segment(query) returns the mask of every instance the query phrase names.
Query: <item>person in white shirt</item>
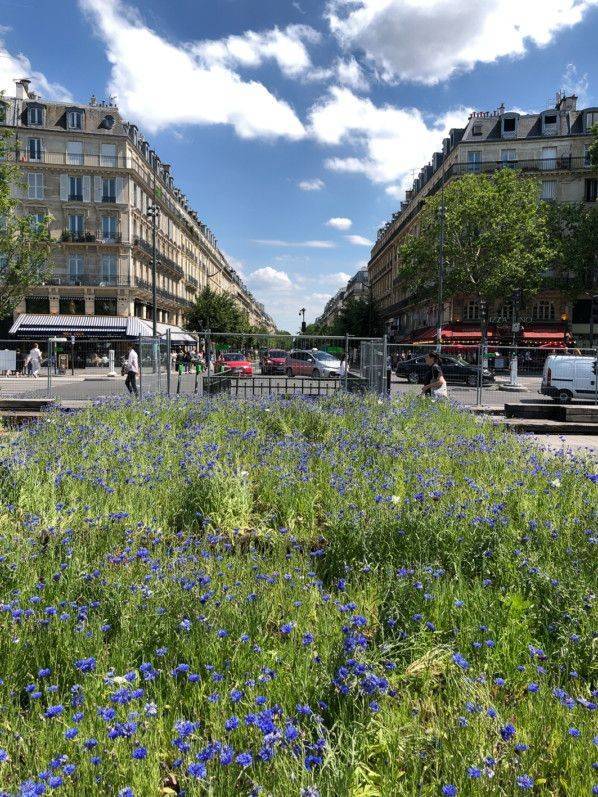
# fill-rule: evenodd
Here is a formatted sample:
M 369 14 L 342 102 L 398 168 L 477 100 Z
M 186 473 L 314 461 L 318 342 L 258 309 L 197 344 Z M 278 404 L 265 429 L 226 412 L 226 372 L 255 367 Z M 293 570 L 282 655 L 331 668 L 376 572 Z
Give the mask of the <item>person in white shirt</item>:
M 137 374 L 139 373 L 139 367 L 138 356 L 132 345 L 129 348 L 128 356 L 125 365 L 127 374 L 125 384 L 130 394 L 138 395 L 138 391 L 136 383 Z
M 32 348 L 30 351 L 26 361 L 26 365 L 31 365 L 31 370 L 34 378 L 38 378 L 38 374 L 41 367 L 42 354 L 37 343 L 34 343 Z

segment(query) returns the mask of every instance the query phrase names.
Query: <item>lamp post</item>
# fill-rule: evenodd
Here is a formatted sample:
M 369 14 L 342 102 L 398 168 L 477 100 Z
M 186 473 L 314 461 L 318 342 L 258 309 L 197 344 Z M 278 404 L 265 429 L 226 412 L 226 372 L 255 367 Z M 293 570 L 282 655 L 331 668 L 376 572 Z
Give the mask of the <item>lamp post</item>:
M 441 187 L 441 204 L 439 210 L 440 229 L 439 230 L 439 248 L 438 271 L 438 299 L 436 340 L 437 338 L 437 351 L 441 352 L 443 318 L 444 314 L 443 310 L 444 296 L 443 298 L 444 286 L 445 264 L 445 200 L 444 196 L 445 176 L 444 167 L 443 169 Z

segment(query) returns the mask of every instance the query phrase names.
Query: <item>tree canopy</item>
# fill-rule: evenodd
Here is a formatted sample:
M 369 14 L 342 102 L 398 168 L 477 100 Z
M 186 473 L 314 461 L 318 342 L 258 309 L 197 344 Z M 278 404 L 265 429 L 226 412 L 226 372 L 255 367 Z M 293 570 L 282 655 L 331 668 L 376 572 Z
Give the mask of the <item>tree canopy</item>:
M 446 186 L 444 193 L 444 234 L 445 286 L 447 295 L 463 291 L 488 300 L 503 297 L 517 288 L 533 294 L 539 288 L 546 266 L 552 255 L 546 205 L 540 201 L 540 186 L 537 180 L 522 177 L 519 171 L 504 168 L 492 174 L 469 174 Z M 438 192 L 427 200 L 420 219 L 418 233 L 409 235 L 400 250 L 399 276 L 415 295 L 435 295 L 438 285 L 440 232 L 442 195 Z
M 560 203 L 549 206 L 549 219 L 554 252 L 553 267 L 553 278 L 556 286 L 573 299 L 586 292 L 595 292 L 598 287 L 598 209 L 589 207 L 582 203 Z
M 43 281 L 52 272 L 48 260 L 50 251 L 49 216 L 39 224 L 32 216 L 19 214 L 21 202 L 13 196 L 13 188 L 21 186 L 22 180 L 18 165 L 8 160 L 9 148 L 6 133 L 0 135 L 0 319 L 8 316 L 25 296 L 30 287 Z
M 195 304 L 191 309 L 187 317 L 187 326 L 190 330 L 201 331 L 208 329 L 213 332 L 249 333 L 251 329 L 247 312 L 241 309 L 235 300 L 229 294 L 216 292 L 207 285 L 198 295 Z

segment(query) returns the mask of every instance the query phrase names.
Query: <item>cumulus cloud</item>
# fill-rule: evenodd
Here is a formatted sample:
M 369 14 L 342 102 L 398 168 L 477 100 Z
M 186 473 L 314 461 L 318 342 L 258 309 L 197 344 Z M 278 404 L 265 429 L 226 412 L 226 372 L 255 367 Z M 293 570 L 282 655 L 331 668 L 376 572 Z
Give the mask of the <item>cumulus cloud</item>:
M 360 65 L 354 57 L 350 57 L 346 59 L 338 58 L 335 69 L 338 82 L 358 91 L 366 91 L 369 87 L 369 83 L 364 74 Z
M 332 217 L 326 223 L 325 225 L 338 230 L 345 231 L 351 228 L 352 224 L 352 220 L 348 218 L 342 217 Z
M 91 17 L 94 26 L 105 43 L 108 58 L 112 65 L 109 92 L 117 97 L 122 112 L 154 131 L 173 125 L 192 124 L 212 125 L 221 124 L 231 125 L 242 139 L 284 137 L 296 140 L 306 136 L 303 125 L 289 104 L 277 98 L 260 82 L 244 81 L 236 72 L 221 64 L 206 65 L 193 50 L 193 46 L 171 43 L 146 26 L 134 10 L 119 0 L 79 0 L 82 7 Z
M 321 33 L 306 25 L 289 25 L 285 30 L 277 28 L 262 32 L 247 31 L 240 35 L 234 35 L 218 40 L 197 42 L 192 47 L 193 53 L 208 66 L 219 65 L 233 67 L 257 68 L 268 60 L 274 60 L 287 77 L 296 78 L 308 73 L 312 68 L 311 60 L 304 42 L 315 43 L 320 41 Z
M 568 63 L 562 78 L 562 89 L 569 95 L 573 94 L 578 97 L 579 101 L 578 107 L 586 107 L 590 104 L 589 81 L 589 77 L 587 73 L 580 74 L 575 64 Z
M 269 266 L 255 270 L 248 275 L 248 282 L 250 286 L 254 286 L 258 288 L 262 288 L 278 290 L 289 290 L 293 287 L 292 282 L 287 272 L 278 270 Z
M 351 275 L 341 271 L 342 272 L 337 272 L 326 275 L 327 274 L 322 275 L 322 281 L 333 288 L 339 288 L 345 286 L 351 277 Z
M 310 116 L 310 131 L 312 136 L 321 143 L 331 145 L 352 145 L 359 154 L 346 157 L 331 157 L 326 162 L 327 168 L 339 172 L 364 174 L 375 183 L 400 183 L 406 180 L 411 170 L 420 168 L 441 145 L 442 139 L 452 127 L 463 127 L 471 109 L 456 109 L 428 122 L 418 109 L 397 107 L 392 105 L 376 106 L 369 98 L 359 97 L 347 88 L 332 87 L 324 98 L 311 109 Z
M 253 239 L 253 243 L 261 245 L 273 247 L 290 248 L 330 249 L 335 248 L 335 244 L 333 242 L 324 240 L 310 240 L 297 242 L 275 239 Z
M 360 235 L 348 235 L 344 237 L 353 245 L 358 246 L 364 246 L 371 247 L 373 243 L 368 239 Z
M 32 89 L 49 99 L 68 102 L 72 100 L 72 96 L 68 89 L 58 83 L 50 81 L 44 73 L 34 69 L 29 59 L 23 53 L 12 54 L 6 49 L 4 42 L 0 40 L 0 91 L 4 91 L 9 96 L 14 96 L 15 90 L 15 79 L 28 78 L 32 81 Z M 8 28 L 2 26 L 0 33 L 8 32 Z
M 471 70 L 477 62 L 490 63 L 501 57 L 524 55 L 530 41 L 539 46 L 547 45 L 560 30 L 578 24 L 589 7 L 598 5 L 598 0 L 493 0 L 484 3 L 479 0 L 328 0 L 327 15 L 330 27 L 344 48 L 362 50 L 376 67 L 380 76 L 389 81 L 399 79 L 434 84 L 444 81 L 458 70 Z
M 313 179 L 307 179 L 301 180 L 298 184 L 299 188 L 304 191 L 318 191 L 322 190 L 325 186 L 324 181 L 319 178 Z

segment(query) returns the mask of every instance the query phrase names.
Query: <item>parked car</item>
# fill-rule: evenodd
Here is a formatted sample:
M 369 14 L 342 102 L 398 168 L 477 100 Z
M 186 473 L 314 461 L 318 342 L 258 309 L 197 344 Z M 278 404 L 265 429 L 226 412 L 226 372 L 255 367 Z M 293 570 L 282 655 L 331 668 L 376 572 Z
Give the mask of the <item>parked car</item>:
M 215 372 L 221 372 L 226 371 L 231 372 L 235 375 L 246 376 L 253 376 L 253 368 L 252 364 L 242 352 L 221 352 L 215 362 Z
M 284 374 L 285 372 L 288 351 L 277 349 L 267 349 L 260 353 L 260 367 L 261 373 L 265 375 L 276 374 Z
M 559 355 L 549 355 L 545 361 L 540 392 L 549 396 L 559 403 L 567 403 L 574 399 L 590 400 L 598 395 L 596 381 L 598 377 L 598 358 L 587 356 Z
M 471 387 L 478 386 L 478 367 L 458 358 L 444 355 L 440 359 L 440 364 L 447 383 L 464 383 Z M 425 354 L 399 363 L 395 372 L 398 377 L 404 377 L 412 384 L 423 384 L 430 367 L 425 363 Z M 494 382 L 494 375 L 485 367 L 482 373 L 483 384 L 488 384 Z
M 335 378 L 339 376 L 339 370 L 341 366 L 341 362 L 332 355 L 324 351 L 313 349 L 311 350 L 294 350 L 290 352 L 286 360 L 285 367 L 285 371 L 288 377 L 303 376 L 308 376 L 314 378 Z

